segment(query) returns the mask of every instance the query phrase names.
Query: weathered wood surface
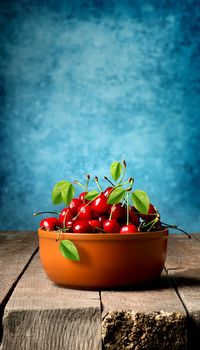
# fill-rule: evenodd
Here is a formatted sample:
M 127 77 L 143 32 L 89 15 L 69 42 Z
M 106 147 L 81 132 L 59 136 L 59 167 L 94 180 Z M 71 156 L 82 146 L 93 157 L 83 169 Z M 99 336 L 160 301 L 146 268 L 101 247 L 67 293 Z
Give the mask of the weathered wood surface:
M 36 233 L 32 232 L 0 232 L 0 307 L 6 298 L 9 292 L 15 285 L 20 275 L 26 266 L 29 262 L 32 256 L 36 252 L 38 245 L 38 238 Z
M 114 350 L 165 349 L 184 349 L 193 350 L 200 349 L 200 234 L 192 235 L 191 241 L 184 235 L 170 235 L 169 239 L 166 269 L 159 280 L 150 285 L 126 290 L 94 292 L 72 290 L 59 287 L 50 282 L 43 271 L 39 261 L 38 254 L 34 255 L 37 245 L 37 235 L 28 233 L 0 233 L 0 269 L 1 273 L 0 296 L 7 303 L 4 312 L 2 350 L 62 349 L 73 350 L 101 350 L 101 328 L 104 349 Z
M 171 349 L 186 349 L 186 333 L 187 329 L 186 322 L 186 312 L 180 300 L 172 286 L 165 272 L 164 271 L 160 279 L 150 285 L 139 288 L 134 288 L 132 290 L 101 292 L 101 297 L 103 308 L 103 314 L 102 333 L 104 348 L 109 350 L 142 349 Z
M 101 295 L 103 307 L 103 340 L 105 349 L 113 350 L 122 349 L 158 349 L 183 349 L 187 347 L 189 350 L 200 349 L 199 327 L 200 323 L 200 235 L 196 234 L 190 240 L 184 235 L 169 235 L 168 252 L 166 266 L 167 276 L 163 273 L 160 280 L 151 286 L 150 290 L 145 285 L 143 290 L 108 292 L 102 292 Z M 158 347 L 159 338 L 162 333 L 162 341 Z
M 197 234 L 192 234 L 192 238 L 194 236 L 199 242 L 200 240 L 200 233 L 195 233 Z
M 200 349 L 200 235 L 192 235 L 192 240 L 186 239 L 185 235 L 179 235 L 177 236 L 169 236 L 168 252 L 166 264 L 166 269 L 169 276 L 172 280 L 175 288 L 188 314 L 188 349 Z
M 101 347 L 101 310 L 99 296 L 98 292 L 81 291 L 68 289 L 57 286 L 49 281 L 40 265 L 38 253 L 32 261 L 20 280 L 9 301 L 5 308 L 3 322 L 4 327 L 3 334 L 3 342 L 2 350 L 6 350 L 10 349 L 15 350 L 42 350 L 62 349 L 71 350 L 99 350 Z

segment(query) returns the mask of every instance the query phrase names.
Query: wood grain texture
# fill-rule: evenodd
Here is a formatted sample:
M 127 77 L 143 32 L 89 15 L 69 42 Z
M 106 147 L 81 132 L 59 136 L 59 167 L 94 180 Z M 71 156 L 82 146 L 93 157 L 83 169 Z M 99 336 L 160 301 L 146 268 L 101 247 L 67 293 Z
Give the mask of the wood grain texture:
M 169 234 L 168 245 L 168 249 L 166 263 L 165 265 L 167 270 L 171 269 L 175 270 L 176 269 L 183 269 L 194 268 L 199 267 L 199 260 L 200 244 L 199 246 L 200 235 L 192 235 L 192 239 L 188 239 L 186 235 L 178 234 L 171 234 L 170 236 Z
M 36 232 L 5 232 L 1 231 L 0 234 L 0 305 L 2 304 L 11 289 L 15 284 L 20 275 L 31 257 L 37 249 L 38 245 L 38 238 Z
M 188 319 L 188 349 L 200 349 L 200 235 L 192 235 L 192 239 L 189 240 L 185 235 L 174 235 L 169 237 L 168 254 L 166 264 L 166 269 L 168 274 L 172 280 L 175 288 L 189 316 Z
M 199 242 L 200 240 L 200 233 L 195 233 L 197 234 L 192 234 L 192 238 L 194 236 Z
M 103 308 L 103 319 L 102 330 L 103 342 L 105 349 L 113 350 L 144 349 L 186 349 L 186 312 L 179 298 L 173 288 L 164 270 L 160 279 L 152 283 L 139 288 L 133 288 L 133 290 L 115 291 L 105 291 L 101 293 L 101 297 Z
M 55 285 L 47 278 L 41 267 L 38 254 L 34 258 L 29 266 L 20 280 L 5 309 L 3 321 L 3 337 L 2 350 L 12 349 L 29 350 L 35 349 L 42 350 L 48 350 L 53 349 L 58 350 L 62 349 L 71 350 L 97 350 L 101 349 L 101 314 L 99 292 L 92 292 L 66 289 Z

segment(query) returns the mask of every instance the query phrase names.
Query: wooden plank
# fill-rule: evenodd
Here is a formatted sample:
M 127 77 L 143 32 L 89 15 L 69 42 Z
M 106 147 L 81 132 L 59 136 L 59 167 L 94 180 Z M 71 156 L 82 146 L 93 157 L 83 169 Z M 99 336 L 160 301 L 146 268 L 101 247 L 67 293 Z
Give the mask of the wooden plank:
M 188 239 L 184 234 L 171 234 L 170 236 L 169 234 L 168 245 L 168 249 L 166 263 L 165 265 L 167 270 L 174 270 L 178 269 L 179 270 L 185 270 L 191 268 L 197 268 L 199 267 L 200 251 L 200 246 L 198 236 L 200 236 L 200 235 L 192 235 L 192 239 Z
M 169 237 L 168 251 L 168 255 L 166 263 L 166 267 L 168 275 L 170 276 L 173 282 L 179 296 L 182 301 L 185 308 L 188 314 L 188 349 L 200 349 L 200 244 L 199 235 L 192 235 L 192 239 L 189 240 L 185 235 L 174 235 Z
M 103 309 L 103 315 L 102 332 L 104 348 L 109 350 L 148 349 L 171 349 L 186 349 L 186 313 L 184 308 L 172 286 L 164 270 L 162 276 L 155 282 L 139 288 L 133 288 L 133 290 L 119 291 L 105 291 L 101 293 L 101 297 Z
M 56 349 L 77 350 L 97 350 L 101 349 L 101 312 L 99 292 L 88 291 L 72 290 L 57 286 L 48 280 L 41 266 L 38 254 L 37 254 L 23 275 L 13 293 L 5 309 L 3 323 L 3 335 L 2 350 L 12 349 L 29 350 L 33 349 L 44 350 Z
M 195 237 L 199 242 L 200 240 L 200 233 L 195 233 L 197 234 L 192 234 L 192 237 Z
M 37 249 L 38 245 L 38 241 L 37 234 L 33 232 L 6 232 L 1 231 L 0 234 L 0 279 L 1 283 L 0 288 L 0 304 L 1 306 L 9 292 L 15 284 L 20 275 L 31 257 Z
M 22 232 L 14 231 L 10 232 L 6 231 L 0 231 L 0 343 L 2 339 L 2 320 L 4 308 L 21 275 L 29 263 L 34 254 L 38 248 L 38 241 L 37 234 L 33 232 Z

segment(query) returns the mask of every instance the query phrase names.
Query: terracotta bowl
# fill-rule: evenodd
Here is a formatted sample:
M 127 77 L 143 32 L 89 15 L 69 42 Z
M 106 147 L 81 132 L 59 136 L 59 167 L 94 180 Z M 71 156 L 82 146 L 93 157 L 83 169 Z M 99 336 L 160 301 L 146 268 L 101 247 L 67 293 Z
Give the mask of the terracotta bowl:
M 83 234 L 65 233 L 61 233 L 60 239 L 65 239 L 73 241 L 77 248 L 80 256 L 80 261 L 72 261 L 62 256 L 59 250 L 59 244 L 56 240 L 58 233 L 57 231 L 46 231 L 40 228 L 38 231 L 41 263 L 49 279 L 58 284 L 63 285 L 69 288 L 97 290 L 101 289 L 137 285 L 150 281 L 159 277 L 163 269 L 166 257 L 167 247 L 168 229 L 160 231 L 129 234 L 93 234 L 87 233 Z

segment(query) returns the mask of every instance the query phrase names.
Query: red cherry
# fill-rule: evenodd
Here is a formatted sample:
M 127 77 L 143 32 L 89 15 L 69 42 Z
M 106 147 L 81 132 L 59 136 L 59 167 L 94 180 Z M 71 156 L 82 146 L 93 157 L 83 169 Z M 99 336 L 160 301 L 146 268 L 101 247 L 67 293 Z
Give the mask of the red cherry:
M 148 214 L 152 214 L 157 213 L 157 211 L 156 207 L 152 204 L 150 204 L 148 212 Z M 155 215 L 155 217 L 156 217 L 156 216 Z
M 106 190 L 102 193 L 107 197 L 108 197 L 110 193 L 113 189 L 113 187 L 110 187 L 106 188 Z
M 104 214 L 104 213 L 108 212 L 108 211 L 110 207 L 109 203 L 108 205 L 107 203 L 107 199 L 103 193 L 99 195 L 93 202 L 91 207 L 94 212 L 99 214 L 100 215 Z
M 92 209 L 93 217 L 94 219 L 98 219 L 100 215 L 100 213 L 99 215 L 96 211 L 95 213 Z
M 120 203 L 119 203 L 112 205 L 109 211 L 110 214 L 112 210 L 112 219 L 116 219 L 116 220 L 120 219 L 124 217 L 126 217 L 126 208 L 122 207 Z
M 102 226 L 100 222 L 98 221 L 100 220 L 88 220 L 89 225 L 92 227 L 92 232 L 100 232 L 100 231 L 102 228 Z
M 78 209 L 78 214 L 80 219 L 88 219 L 86 220 L 92 219 L 92 210 L 90 205 L 82 204 Z
M 43 219 L 40 223 L 40 227 L 44 227 L 44 228 L 49 230 L 53 230 L 57 227 L 61 227 L 62 224 L 61 223 L 57 218 L 53 217 L 51 217 Z
M 74 198 L 73 198 L 70 203 L 69 205 L 70 213 L 71 213 L 73 217 L 77 215 L 78 209 L 82 204 L 82 201 L 80 199 Z
M 120 234 L 127 234 L 139 232 L 137 231 L 137 227 L 136 226 L 132 224 L 127 224 L 129 225 L 123 225 L 125 226 L 121 227 L 120 232 Z
M 139 226 L 140 221 L 139 219 L 139 215 L 135 214 L 134 211 L 130 210 L 129 213 L 129 219 L 130 223 L 135 224 L 133 225 Z
M 107 219 L 109 220 L 104 221 L 103 226 L 104 231 L 108 233 L 119 233 L 120 229 L 120 227 L 117 221 L 118 220 L 112 219 Z
M 73 224 L 73 232 L 76 233 L 90 233 L 92 230 L 92 228 L 88 222 L 88 220 L 84 219 L 80 219 L 76 220 Z
M 101 224 L 103 224 L 105 220 L 106 221 L 108 218 L 108 217 L 104 215 L 103 216 L 99 216 L 98 219 Z
M 84 198 L 85 196 L 88 192 L 83 192 L 79 195 L 78 199 L 79 198 L 80 201 L 81 199 L 82 203 L 86 203 L 85 204 L 89 202 L 88 200 Z
M 63 225 L 63 227 L 66 227 L 66 222 L 72 219 L 73 217 L 71 213 L 69 208 L 67 207 L 68 208 L 64 208 L 61 212 L 59 216 L 59 220 Z
M 73 231 L 72 226 L 73 228 L 73 221 L 71 220 L 69 220 L 65 222 L 65 228 L 68 230 L 66 231 L 72 233 Z
M 150 204 L 148 212 L 148 214 L 140 214 L 140 215 L 142 219 L 147 221 L 151 221 L 156 218 L 158 214 L 157 210 L 153 204 Z M 154 214 L 156 215 L 153 215 Z

